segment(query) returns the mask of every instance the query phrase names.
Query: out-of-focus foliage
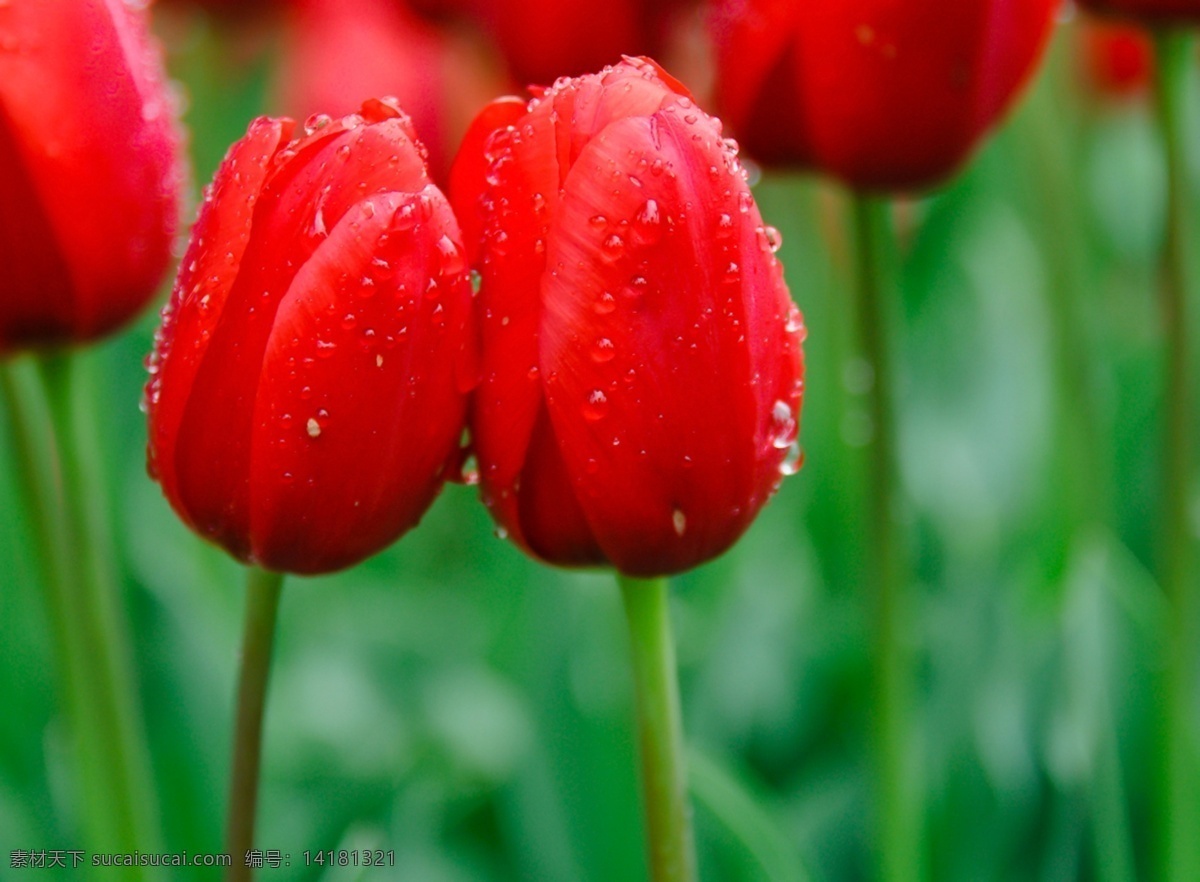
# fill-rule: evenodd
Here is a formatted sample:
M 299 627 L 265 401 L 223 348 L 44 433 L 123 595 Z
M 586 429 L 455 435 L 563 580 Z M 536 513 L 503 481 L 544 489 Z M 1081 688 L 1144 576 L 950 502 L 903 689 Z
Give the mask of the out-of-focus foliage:
M 1162 238 L 1163 174 L 1147 107 L 1137 102 L 1110 106 L 1080 92 L 1066 24 L 1031 97 L 957 182 L 928 199 L 899 206 L 906 260 L 897 348 L 904 512 L 914 580 L 905 628 L 918 668 L 915 769 L 926 801 L 925 848 L 935 879 L 967 881 L 1113 879 L 1132 862 L 1146 872 L 1150 697 L 1144 684 L 1154 666 L 1162 606 L 1152 576 L 1159 412 L 1155 259 Z M 450 486 L 418 529 L 390 550 L 340 576 L 286 582 L 267 723 L 259 842 L 290 856 L 290 866 L 261 872 L 264 880 L 414 879 L 422 882 L 643 879 L 626 639 L 615 584 L 604 574 L 548 571 L 496 537 L 473 488 Z M 862 368 L 853 358 L 843 194 L 810 180 L 767 176 L 756 188 L 765 218 L 783 233 L 781 256 L 809 329 L 802 437 L 807 460 L 733 551 L 673 585 L 686 727 L 692 748 L 701 867 L 706 880 L 857 880 L 868 876 L 871 820 L 867 720 L 869 652 L 860 521 L 865 417 Z M 133 330 L 88 355 L 117 539 L 170 850 L 220 851 L 242 586 L 241 570 L 178 523 L 143 468 L 144 418 L 136 408 L 155 317 L 147 315 Z M 78 840 L 67 795 L 64 731 L 25 521 L 8 468 L 0 469 L 0 836 L 4 849 L 69 848 Z M 196 176 L 203 181 L 264 100 L 276 38 L 266 24 L 236 35 L 180 12 L 163 24 L 187 104 Z M 380 870 L 305 867 L 304 851 L 392 848 L 397 866 Z M 178 871 L 175 880 L 216 878 L 213 871 Z M 17 877 L 0 853 L 0 878 Z M 38 879 L 75 878 L 46 869 Z

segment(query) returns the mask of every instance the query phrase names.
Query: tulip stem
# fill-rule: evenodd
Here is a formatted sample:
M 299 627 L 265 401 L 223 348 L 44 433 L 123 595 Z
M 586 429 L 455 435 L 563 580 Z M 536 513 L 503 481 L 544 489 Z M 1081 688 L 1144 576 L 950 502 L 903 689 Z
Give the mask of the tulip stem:
M 1188 87 L 1192 41 L 1187 31 L 1166 30 L 1156 36 L 1156 102 L 1165 151 L 1168 180 L 1167 238 L 1163 258 L 1162 328 L 1165 339 L 1165 411 L 1160 526 L 1161 545 L 1160 577 L 1169 608 L 1165 621 L 1163 680 L 1160 693 L 1161 766 L 1158 792 L 1159 878 L 1168 882 L 1200 879 L 1200 865 L 1194 836 L 1197 822 L 1195 807 L 1196 778 L 1193 688 L 1193 668 L 1198 584 L 1193 568 L 1193 538 L 1187 511 L 1194 485 L 1191 429 L 1194 419 L 1188 334 L 1190 321 L 1187 206 L 1191 205 L 1186 150 Z
M 29 472 L 30 491 L 43 499 L 37 508 L 58 510 L 55 515 L 37 514 L 48 521 L 38 530 L 55 560 L 45 563 L 53 623 L 81 762 L 96 768 L 82 769 L 85 812 L 104 818 L 95 828 L 106 841 L 104 848 L 149 852 L 162 851 L 150 756 L 141 715 L 128 622 L 113 569 L 105 494 L 96 442 L 94 413 L 79 361 L 86 356 L 64 352 L 42 356 L 38 363 L 58 458 Z M 130 870 L 131 879 L 159 878 L 156 871 L 140 867 Z
M 244 855 L 253 847 L 258 794 L 264 710 L 283 574 L 250 567 L 247 576 L 247 592 L 233 746 L 233 759 L 228 811 L 227 850 L 233 860 L 227 878 L 231 882 L 247 882 L 253 877 Z
M 630 635 L 641 764 L 641 779 L 647 830 L 648 855 L 652 882 L 693 882 L 696 877 L 696 864 L 687 789 L 682 721 L 673 636 L 670 623 L 667 579 L 644 580 L 618 575 Z
M 895 516 L 897 479 L 897 452 L 887 331 L 898 284 L 896 246 L 889 201 L 857 193 L 852 201 L 858 264 L 856 308 L 862 358 L 865 362 L 867 408 L 872 429 L 866 452 L 868 458 L 866 530 L 867 546 L 872 551 L 865 576 L 872 595 L 872 738 L 876 769 L 877 874 L 881 882 L 913 882 L 920 877 L 920 810 L 913 797 L 909 720 L 910 663 L 903 645 L 905 600 Z
M 71 736 L 81 820 L 89 844 L 97 850 L 133 844 L 122 832 L 107 804 L 112 766 L 92 733 L 98 730 L 100 714 L 95 698 L 99 693 L 90 685 L 93 671 L 86 649 L 81 616 L 74 610 L 73 579 L 70 570 L 69 542 L 57 477 L 57 452 L 45 412 L 40 412 L 16 364 L 8 363 L 0 367 L 0 387 L 7 403 L 14 471 L 32 534 L 56 658 L 60 700 L 64 701 Z

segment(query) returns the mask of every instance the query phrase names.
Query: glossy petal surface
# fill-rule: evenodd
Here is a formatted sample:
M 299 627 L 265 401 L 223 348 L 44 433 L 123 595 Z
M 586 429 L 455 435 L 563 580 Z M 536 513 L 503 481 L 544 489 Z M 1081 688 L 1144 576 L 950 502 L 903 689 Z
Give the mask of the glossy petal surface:
M 552 562 L 568 565 L 609 563 L 628 573 L 646 575 L 682 571 L 723 551 L 744 531 L 780 480 L 783 461 L 794 439 L 801 392 L 800 324 L 773 253 L 773 241 L 753 202 L 733 145 L 723 140 L 719 126 L 651 62 L 631 59 L 613 69 L 561 84 L 530 103 L 527 113 L 487 140 L 480 200 L 486 215 L 482 237 L 483 383 L 475 403 L 473 427 L 485 498 L 502 527 L 527 549 Z M 786 441 L 772 423 L 787 410 Z
M 288 572 L 320 572 L 347 566 L 378 549 L 415 524 L 440 487 L 446 462 L 455 454 L 473 374 L 468 362 L 470 292 L 459 231 L 444 197 L 429 182 L 408 119 L 387 104 L 372 102 L 340 121 L 314 120 L 300 138 L 284 144 L 292 123 L 260 119 L 230 152 L 203 207 L 159 340 L 149 395 L 152 464 L 169 499 L 187 522 L 243 559 Z

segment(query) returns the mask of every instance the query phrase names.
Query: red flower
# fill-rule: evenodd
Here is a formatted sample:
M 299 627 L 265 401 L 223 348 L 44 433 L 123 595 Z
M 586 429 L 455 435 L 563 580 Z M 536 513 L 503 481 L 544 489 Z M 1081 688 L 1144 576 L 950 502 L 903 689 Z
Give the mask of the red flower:
M 854 187 L 872 190 L 909 190 L 936 184 L 953 173 L 1008 106 L 1033 69 L 1050 32 L 1058 0 L 964 0 L 952 3 L 897 2 L 893 0 L 823 0 L 721 0 L 712 24 L 718 48 L 718 92 L 725 116 L 749 153 L 765 162 L 810 167 L 838 176 Z
M 1175 22 L 1179 23 L 1200 22 L 1200 0 L 1080 0 L 1081 6 L 1094 12 L 1110 14 L 1151 23 L 1160 23 Z
M 721 553 L 739 537 L 788 471 L 792 472 L 802 387 L 802 321 L 789 296 L 776 257 L 777 233 L 763 224 L 731 142 L 723 140 L 719 123 L 695 107 L 685 89 L 650 61 L 629 59 L 611 69 L 562 83 L 529 102 L 498 101 L 467 137 L 452 175 L 452 197 L 468 228 L 481 229 L 483 375 L 471 419 L 484 499 L 502 528 L 526 549 L 555 564 L 611 564 L 632 576 L 679 572 Z
M 168 265 L 177 216 L 181 174 L 174 110 L 169 102 L 158 49 L 149 40 L 145 16 L 121 0 L 13 0 L 0 4 L 0 258 L 4 279 L 0 289 L 0 349 L 85 340 L 106 333 L 131 317 L 151 298 Z
M 580 75 L 597 69 L 620 54 L 656 53 L 660 47 L 669 7 L 679 5 L 679 0 L 611 0 L 600 7 L 591 0 L 475 0 L 482 18 L 495 38 L 515 78 L 523 83 L 549 84 L 559 77 Z
M 1148 87 L 1153 71 L 1153 47 L 1147 34 L 1139 28 L 1093 20 L 1084 23 L 1078 30 L 1082 63 L 1089 85 L 1105 95 L 1120 97 L 1140 94 Z
M 342 568 L 378 550 L 415 524 L 440 489 L 446 464 L 457 457 L 467 391 L 475 379 L 469 340 L 470 289 L 457 224 L 445 197 L 429 182 L 408 118 L 388 104 L 373 101 L 340 122 L 314 117 L 293 141 L 293 121 L 261 118 L 230 151 L 208 191 L 151 359 L 147 399 L 150 422 L 149 468 L 184 521 L 240 558 L 274 570 L 310 573 Z
M 365 95 L 393 95 L 411 116 L 415 127 L 429 153 L 429 167 L 436 181 L 443 182 L 454 150 L 471 118 L 490 98 L 504 89 L 497 73 L 489 70 L 474 48 L 452 31 L 427 23 L 397 0 L 357 0 L 351 5 L 342 0 L 296 0 L 287 20 L 277 80 L 280 110 L 299 119 L 318 112 L 336 115 L 356 110 Z

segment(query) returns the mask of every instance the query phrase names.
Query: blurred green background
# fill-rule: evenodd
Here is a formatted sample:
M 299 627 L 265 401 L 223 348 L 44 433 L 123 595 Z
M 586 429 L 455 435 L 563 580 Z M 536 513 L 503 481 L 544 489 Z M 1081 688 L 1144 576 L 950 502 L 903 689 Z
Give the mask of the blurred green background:
M 898 206 L 904 250 L 904 298 L 895 311 L 904 516 L 912 577 L 905 629 L 917 671 L 913 770 L 924 799 L 925 848 L 932 878 L 944 880 L 1117 880 L 1148 871 L 1151 736 L 1149 686 L 1164 609 L 1154 578 L 1160 371 L 1155 282 L 1166 192 L 1159 147 L 1146 99 L 1104 100 L 1080 80 L 1076 19 L 1061 26 L 1047 64 L 1015 113 L 956 181 L 930 198 Z M 473 487 L 449 486 L 418 528 L 385 553 L 335 577 L 286 580 L 267 721 L 259 844 L 290 855 L 290 867 L 261 871 L 262 880 L 640 880 L 645 876 L 626 636 L 616 586 L 606 574 L 550 571 L 497 537 Z M 702 874 L 706 880 L 858 880 L 870 875 L 871 783 L 866 731 L 870 644 L 861 579 L 866 554 L 860 526 L 866 420 L 861 363 L 853 357 L 845 194 L 812 179 L 765 174 L 755 189 L 765 218 L 783 233 L 782 261 L 809 328 L 801 474 L 788 480 L 745 538 L 723 558 L 672 582 Z M 183 528 L 144 471 L 145 424 L 137 404 L 156 315 L 87 354 L 111 508 L 169 851 L 221 851 L 236 655 L 244 601 L 241 568 Z M 28 528 L 9 468 L 0 472 L 0 841 L 5 849 L 79 847 L 47 626 L 38 596 Z M 183 89 L 196 181 L 207 182 L 225 148 L 267 102 L 273 45 L 232 69 L 222 65 L 232 34 L 195 20 L 200 31 L 173 43 L 170 64 Z M 392 848 L 394 869 L 304 867 L 304 850 Z M 0 854 L 0 880 L 73 878 L 69 872 L 13 870 Z M 216 879 L 216 870 L 178 870 L 171 879 Z M 1200 136 L 1191 138 L 1193 167 L 1200 164 Z

